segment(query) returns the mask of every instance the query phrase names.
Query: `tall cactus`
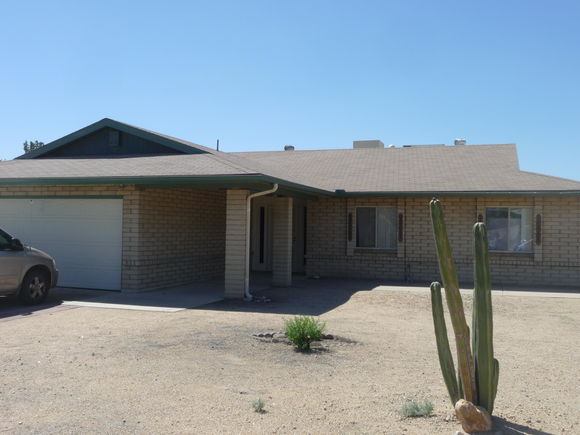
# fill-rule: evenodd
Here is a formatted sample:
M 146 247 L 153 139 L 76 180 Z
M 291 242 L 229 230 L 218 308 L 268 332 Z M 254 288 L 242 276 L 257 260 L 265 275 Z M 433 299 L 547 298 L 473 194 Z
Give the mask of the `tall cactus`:
M 434 198 L 430 203 L 431 216 L 439 263 L 440 272 L 443 282 L 448 306 L 456 341 L 459 374 L 465 399 L 473 403 L 477 402 L 477 391 L 474 365 L 471 350 L 469 328 L 466 321 L 455 266 L 444 220 L 443 211 L 440 201 Z
M 437 348 L 442 372 L 445 383 L 453 406 L 461 397 L 461 395 L 456 374 L 452 355 L 449 344 L 445 322 L 441 292 L 441 284 L 438 282 L 433 282 L 430 287 L 431 293 L 432 309 Z
M 493 327 L 490 271 L 488 253 L 488 242 L 485 224 L 477 222 L 474 226 L 474 276 L 475 288 L 473 298 L 472 329 L 472 344 L 469 343 L 469 329 L 466 323 L 455 267 L 444 221 L 442 208 L 439 200 L 433 199 L 430 203 L 431 215 L 441 274 L 445 288 L 447 302 L 456 339 L 458 362 L 458 375 L 455 381 L 455 371 L 447 337 L 441 299 L 440 284 L 436 282 L 431 285 L 432 310 L 439 357 L 444 379 L 452 402 L 456 402 L 458 397 L 463 398 L 477 405 L 484 407 L 491 415 L 497 390 L 499 374 L 499 364 L 493 354 Z
M 497 384 L 499 364 L 494 358 L 493 349 L 493 324 L 491 294 L 491 283 L 488 253 L 488 239 L 485 224 L 476 222 L 473 229 L 474 237 L 474 288 L 472 322 L 472 344 L 476 373 L 479 405 L 483 406 L 491 414 L 493 410 L 493 405 L 497 388 Z

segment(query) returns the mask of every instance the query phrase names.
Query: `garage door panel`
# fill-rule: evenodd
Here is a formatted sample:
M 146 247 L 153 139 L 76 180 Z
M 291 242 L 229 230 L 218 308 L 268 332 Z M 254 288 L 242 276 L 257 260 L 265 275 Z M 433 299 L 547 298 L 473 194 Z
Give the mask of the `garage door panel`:
M 87 286 L 87 282 L 97 282 L 102 283 L 102 271 L 96 271 L 90 268 L 81 268 L 77 269 L 70 269 L 69 278 L 64 286 L 73 288 L 109 290 L 119 291 L 118 287 L 110 284 L 104 283 L 97 286 Z
M 98 255 L 90 251 L 85 252 L 80 255 L 72 255 L 68 252 L 60 249 L 53 249 L 51 255 L 57 260 L 59 269 L 68 272 L 74 269 L 83 268 L 89 268 L 96 269 L 105 273 L 120 270 L 119 265 L 122 257 L 118 256 L 113 257 L 105 255 Z M 98 264 L 98 267 L 93 267 L 92 264 Z
M 48 241 L 59 241 L 64 244 L 89 243 L 92 245 L 107 244 L 111 244 L 114 246 L 120 246 L 121 235 L 122 231 L 112 231 L 112 227 L 116 225 L 116 221 L 106 221 L 102 222 L 91 220 L 87 220 L 83 221 L 83 225 L 78 225 L 78 220 L 67 219 L 60 221 L 56 219 L 48 220 L 38 219 L 34 219 L 30 221 L 32 229 L 28 234 L 37 240 L 40 239 Z M 50 232 L 45 230 L 50 228 Z
M 0 227 L 22 240 L 24 244 L 30 245 L 47 252 L 55 258 L 60 274 L 59 285 L 74 287 L 119 290 L 121 285 L 122 257 L 122 199 L 26 199 L 0 198 Z
M 59 268 L 67 264 L 73 265 L 96 264 L 98 269 L 115 267 L 119 266 L 121 259 L 121 255 L 120 251 L 113 253 L 110 246 L 100 246 L 91 245 L 90 247 L 81 243 L 58 244 L 56 242 L 47 241 L 40 239 L 36 239 L 33 246 L 51 246 L 50 255 L 58 259 Z
M 42 216 L 47 219 L 86 219 L 90 220 L 97 216 L 101 219 L 117 220 L 121 205 L 121 200 L 115 200 L 76 199 L 53 199 L 48 202 L 44 200 L 41 202 L 33 200 L 32 207 L 33 216 Z M 67 201 L 75 201 L 76 207 L 72 208 L 68 206 Z M 102 207 L 102 201 L 113 201 L 105 207 Z
M 15 222 L 19 222 L 22 218 L 26 218 L 30 212 L 30 208 L 31 207 L 27 206 L 26 202 L 20 199 L 0 199 L 0 211 L 2 219 L 2 225 L 6 221 Z
M 92 267 L 88 266 L 69 264 L 63 264 L 63 270 L 67 270 L 68 277 L 66 283 L 61 286 L 83 288 L 92 288 L 108 290 L 119 290 L 119 286 L 112 281 L 103 279 L 103 276 L 115 276 L 119 270 L 115 267 L 108 268 L 104 267 L 99 267 L 98 270 Z M 86 283 L 98 283 L 97 285 L 89 286 Z

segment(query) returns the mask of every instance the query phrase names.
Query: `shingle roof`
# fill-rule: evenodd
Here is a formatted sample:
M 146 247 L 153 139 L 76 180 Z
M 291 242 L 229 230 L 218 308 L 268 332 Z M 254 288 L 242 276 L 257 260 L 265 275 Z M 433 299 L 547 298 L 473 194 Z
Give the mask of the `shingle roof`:
M 523 171 L 519 170 L 516 148 L 513 144 L 498 145 L 430 146 L 416 146 L 396 148 L 259 152 L 231 153 L 246 160 L 245 166 L 251 166 L 254 161 L 262 168 L 271 168 L 271 175 L 332 191 L 341 190 L 354 193 L 371 192 L 458 192 L 551 191 L 580 190 L 580 182 Z
M 189 155 L 174 155 L 113 156 L 105 158 L 66 158 L 19 160 L 0 162 L 0 179 L 64 178 L 111 177 L 153 177 L 176 176 L 200 176 L 241 175 L 254 174 L 254 172 L 218 158 L 211 154 L 193 154 Z
M 224 153 L 189 142 L 105 118 L 98 122 L 58 140 L 48 146 L 57 147 L 104 127 L 118 128 L 133 134 L 143 135 L 167 146 L 175 147 L 186 153 L 177 155 L 103 156 L 96 158 L 49 158 L 35 159 L 39 154 L 32 153 L 24 158 L 0 163 L 0 184 L 18 184 L 20 179 L 30 184 L 50 180 L 63 180 L 67 182 L 89 180 L 93 183 L 99 179 L 122 178 L 144 179 L 178 177 L 258 176 L 269 182 L 277 182 L 289 188 L 311 190 L 324 194 L 354 195 L 361 194 L 377 194 L 384 195 L 462 193 L 466 194 L 519 193 L 557 193 L 580 194 L 580 182 L 520 170 L 515 145 L 414 146 L 398 148 Z

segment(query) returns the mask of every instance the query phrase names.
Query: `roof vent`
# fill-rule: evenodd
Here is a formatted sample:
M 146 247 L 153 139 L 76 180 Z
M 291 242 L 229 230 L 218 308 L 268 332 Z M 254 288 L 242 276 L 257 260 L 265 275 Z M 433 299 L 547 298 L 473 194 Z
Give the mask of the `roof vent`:
M 361 149 L 380 148 L 384 148 L 384 143 L 380 140 L 359 140 L 357 141 L 353 141 L 353 148 L 356 149 Z
M 456 138 L 454 141 L 454 145 L 466 145 L 467 143 L 466 139 L 464 138 Z
M 120 140 L 120 132 L 117 130 L 110 129 L 109 131 L 108 129 L 108 136 L 107 140 L 108 146 L 114 149 L 117 149 L 121 147 Z
M 295 149 L 296 148 L 292 145 L 285 145 L 284 147 L 284 151 L 294 151 Z

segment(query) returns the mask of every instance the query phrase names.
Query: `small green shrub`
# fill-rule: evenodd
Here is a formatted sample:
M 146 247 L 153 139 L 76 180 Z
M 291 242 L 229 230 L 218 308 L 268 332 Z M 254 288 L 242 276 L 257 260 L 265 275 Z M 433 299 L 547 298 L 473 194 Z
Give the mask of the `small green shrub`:
M 259 413 L 263 413 L 265 408 L 266 402 L 265 400 L 261 398 L 258 398 L 252 402 L 252 406 L 255 412 Z
M 305 351 L 310 349 L 310 344 L 314 341 L 321 340 L 326 324 L 312 317 L 304 316 L 297 316 L 292 319 L 285 322 L 285 336 L 300 350 Z
M 416 401 L 412 400 L 406 402 L 400 410 L 399 413 L 402 416 L 407 418 L 412 417 L 421 417 L 430 415 L 434 408 L 433 403 L 426 399 L 422 404 Z

